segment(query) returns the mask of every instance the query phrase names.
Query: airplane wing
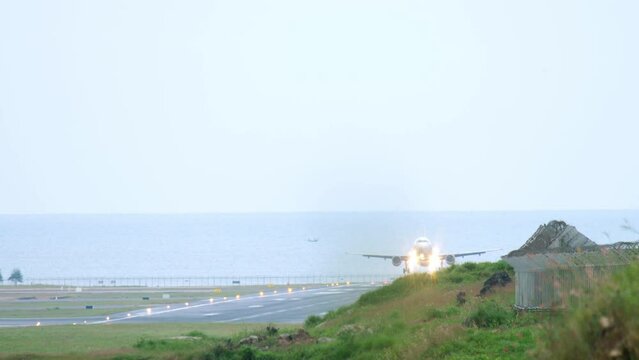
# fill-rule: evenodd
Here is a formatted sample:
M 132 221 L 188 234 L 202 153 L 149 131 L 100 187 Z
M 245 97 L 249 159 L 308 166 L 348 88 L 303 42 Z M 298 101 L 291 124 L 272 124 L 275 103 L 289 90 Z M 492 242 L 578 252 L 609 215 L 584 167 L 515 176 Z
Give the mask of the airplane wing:
M 491 252 L 502 250 L 503 249 L 491 249 L 489 250 L 478 251 L 461 253 L 451 254 L 441 254 L 438 256 L 442 259 L 444 259 L 447 257 L 452 255 L 454 258 L 461 257 L 476 255 L 481 255 L 486 253 Z
M 351 255 L 360 255 L 369 258 L 377 258 L 388 259 L 399 258 L 403 261 L 407 261 L 408 260 L 408 256 L 404 255 L 387 255 L 367 254 L 354 254 L 348 253 Z

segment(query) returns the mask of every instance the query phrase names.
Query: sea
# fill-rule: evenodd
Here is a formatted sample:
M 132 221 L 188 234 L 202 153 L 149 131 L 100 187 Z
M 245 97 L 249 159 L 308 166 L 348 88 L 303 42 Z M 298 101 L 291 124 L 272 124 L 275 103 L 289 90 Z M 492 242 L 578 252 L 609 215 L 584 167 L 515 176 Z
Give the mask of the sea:
M 289 276 L 389 274 L 401 274 L 401 267 L 394 267 L 390 261 L 363 258 L 359 253 L 393 255 L 405 255 L 417 237 L 426 236 L 444 253 L 497 249 L 484 255 L 466 258 L 461 261 L 494 261 L 523 244 L 540 225 L 556 219 L 565 221 L 599 244 L 638 240 L 639 235 L 623 228 L 624 224 L 639 228 L 639 210 L 616 210 L 612 211 L 527 211 L 505 212 L 350 212 L 218 214 L 54 215 L 0 215 L 0 270 L 6 280 L 12 268 L 19 268 L 26 278 L 99 277 L 168 277 Z

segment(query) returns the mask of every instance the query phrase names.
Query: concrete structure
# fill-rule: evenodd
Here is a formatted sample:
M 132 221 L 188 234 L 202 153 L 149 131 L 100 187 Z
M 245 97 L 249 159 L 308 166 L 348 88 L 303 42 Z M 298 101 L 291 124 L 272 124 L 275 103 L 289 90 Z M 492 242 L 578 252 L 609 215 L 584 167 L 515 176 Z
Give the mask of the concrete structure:
M 515 307 L 519 309 L 536 310 L 546 310 L 564 307 L 575 301 L 586 292 L 617 269 L 639 259 L 639 242 L 624 242 L 607 245 L 598 245 L 579 232 L 576 228 L 561 221 L 552 221 L 545 225 L 542 225 L 520 249 L 513 251 L 502 258 L 515 269 L 516 296 Z

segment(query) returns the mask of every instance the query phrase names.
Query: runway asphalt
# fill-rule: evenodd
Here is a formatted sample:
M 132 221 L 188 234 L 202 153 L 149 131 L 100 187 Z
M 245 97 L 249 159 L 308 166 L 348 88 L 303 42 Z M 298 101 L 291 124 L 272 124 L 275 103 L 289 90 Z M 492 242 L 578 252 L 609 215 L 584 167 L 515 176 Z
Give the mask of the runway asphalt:
M 358 299 L 360 295 L 377 287 L 379 285 L 365 284 L 351 284 L 335 286 L 321 286 L 309 288 L 296 288 L 264 291 L 264 293 L 249 294 L 236 297 L 216 297 L 189 303 L 172 304 L 152 307 L 127 313 L 116 313 L 108 316 L 72 318 L 26 319 L 0 319 L 0 327 L 59 325 L 65 324 L 70 325 L 122 323 L 163 323 L 178 322 L 182 323 L 205 322 L 230 323 L 302 323 L 309 315 L 322 315 L 327 312 L 352 303 Z

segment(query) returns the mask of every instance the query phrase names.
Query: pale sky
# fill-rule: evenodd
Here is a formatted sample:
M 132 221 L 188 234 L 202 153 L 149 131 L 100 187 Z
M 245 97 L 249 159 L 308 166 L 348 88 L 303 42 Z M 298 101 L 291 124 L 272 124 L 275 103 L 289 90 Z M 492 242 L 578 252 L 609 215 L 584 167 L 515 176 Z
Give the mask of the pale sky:
M 297 1 L 56 1 L 0 0 L 0 213 L 65 213 L 449 210 L 636 209 L 639 203 L 639 45 L 639 1 Z

